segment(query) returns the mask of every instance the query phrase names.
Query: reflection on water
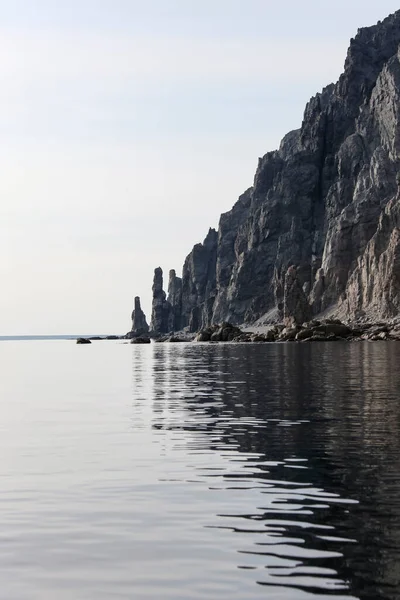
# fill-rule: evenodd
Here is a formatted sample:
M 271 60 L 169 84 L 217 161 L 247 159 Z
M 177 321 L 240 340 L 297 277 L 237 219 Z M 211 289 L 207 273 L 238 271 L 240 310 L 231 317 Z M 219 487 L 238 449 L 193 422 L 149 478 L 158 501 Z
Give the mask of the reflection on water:
M 223 599 L 236 600 L 327 598 L 400 600 L 400 376 L 399 372 L 400 346 L 395 343 L 238 345 L 232 344 L 153 344 L 147 347 L 115 343 L 94 345 L 88 348 L 40 341 L 38 346 L 9 351 L 1 357 L 7 368 L 0 384 L 0 441 L 4 456 L 0 465 L 0 597 L 9 600 L 91 600 L 120 598 L 157 599 Z
M 254 581 L 265 586 L 289 586 L 335 596 L 351 594 L 364 598 L 400 598 L 400 515 L 399 376 L 397 367 L 400 347 L 390 344 L 334 345 L 300 345 L 283 344 L 270 346 L 209 345 L 176 347 L 155 345 L 153 357 L 153 426 L 161 442 L 174 439 L 173 449 L 191 454 L 192 480 L 218 493 L 217 502 L 221 507 L 216 521 L 212 514 L 203 525 L 232 532 L 231 546 L 237 551 L 237 568 L 255 571 Z M 134 358 L 134 390 L 140 389 L 140 350 Z

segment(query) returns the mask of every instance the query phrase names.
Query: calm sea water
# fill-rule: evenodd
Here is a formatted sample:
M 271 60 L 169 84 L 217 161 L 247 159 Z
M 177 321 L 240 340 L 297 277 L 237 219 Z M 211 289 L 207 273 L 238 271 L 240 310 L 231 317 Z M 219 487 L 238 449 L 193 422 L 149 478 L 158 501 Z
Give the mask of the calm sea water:
M 227 345 L 177 344 L 128 345 L 121 342 L 98 342 L 84 347 L 67 341 L 3 342 L 0 346 L 0 598 L 5 600 L 224 599 L 234 600 L 352 598 L 400 600 L 400 343 Z

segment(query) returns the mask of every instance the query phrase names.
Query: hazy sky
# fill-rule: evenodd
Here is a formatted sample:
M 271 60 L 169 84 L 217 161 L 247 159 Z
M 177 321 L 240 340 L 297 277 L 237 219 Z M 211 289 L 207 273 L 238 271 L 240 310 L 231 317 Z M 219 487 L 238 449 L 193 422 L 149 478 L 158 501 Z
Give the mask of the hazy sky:
M 220 213 L 230 209 L 239 194 L 252 184 L 258 157 L 277 147 L 284 133 L 301 125 L 304 107 L 309 98 L 341 74 L 349 40 L 359 27 L 373 24 L 400 7 L 394 0 L 339 0 L 323 3 L 319 0 L 145 0 L 11 0 L 0 0 L 0 214 L 0 270 L 2 289 L 0 300 L 0 334 L 71 333 L 125 333 L 129 328 L 134 295 L 139 295 L 149 318 L 153 269 L 160 264 L 167 280 L 169 268 L 179 271 L 193 244 L 203 240 L 210 226 L 217 226 Z

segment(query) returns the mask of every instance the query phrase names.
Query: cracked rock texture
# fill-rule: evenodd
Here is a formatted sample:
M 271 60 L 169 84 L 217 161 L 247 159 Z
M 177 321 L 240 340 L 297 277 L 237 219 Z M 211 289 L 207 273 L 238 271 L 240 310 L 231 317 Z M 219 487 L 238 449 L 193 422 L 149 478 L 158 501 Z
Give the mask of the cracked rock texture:
M 218 231 L 211 229 L 203 243 L 196 245 L 186 259 L 183 269 L 181 325 L 195 331 L 226 320 L 234 324 L 253 321 L 272 311 L 296 321 L 301 317 L 287 314 L 288 306 L 314 314 L 329 310 L 347 319 L 364 315 L 375 318 L 389 318 L 399 314 L 400 307 L 400 10 L 374 26 L 361 29 L 350 43 L 343 73 L 336 84 L 330 84 L 310 100 L 306 107 L 301 128 L 285 135 L 278 150 L 268 153 L 259 159 L 253 186 L 244 193 L 229 212 L 221 215 Z M 295 266 L 297 302 L 288 300 L 288 280 L 285 293 L 285 276 L 290 266 Z M 152 328 L 159 327 L 162 322 L 161 305 L 153 303 Z M 166 301 L 157 295 L 157 303 Z

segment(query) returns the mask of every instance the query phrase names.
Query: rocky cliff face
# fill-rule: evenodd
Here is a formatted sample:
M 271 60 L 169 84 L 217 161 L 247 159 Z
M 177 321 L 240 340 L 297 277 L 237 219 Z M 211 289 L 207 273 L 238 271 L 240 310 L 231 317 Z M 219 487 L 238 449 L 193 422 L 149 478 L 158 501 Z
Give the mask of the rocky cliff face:
M 216 262 L 218 242 L 218 237 L 217 233 L 214 229 L 210 229 L 203 243 L 195 245 L 192 251 L 186 259 L 183 267 L 182 282 L 182 324 L 184 327 L 188 326 L 191 331 L 196 331 L 209 324 L 213 317 L 213 310 L 216 294 Z
M 218 233 L 211 229 L 203 244 L 197 244 L 187 258 L 183 267 L 181 324 L 194 331 L 212 323 L 227 321 L 237 323 L 253 321 L 269 312 L 284 315 L 285 276 L 291 265 L 296 267 L 296 293 L 301 306 L 315 314 L 328 309 L 348 318 L 363 315 L 388 318 L 399 313 L 400 303 L 400 10 L 373 27 L 361 29 L 351 41 L 343 73 L 336 84 L 331 84 L 310 100 L 305 110 L 301 128 L 286 135 L 278 150 L 268 153 L 259 160 L 253 186 L 241 196 L 230 212 L 221 215 Z M 287 294 L 290 276 L 286 283 Z

